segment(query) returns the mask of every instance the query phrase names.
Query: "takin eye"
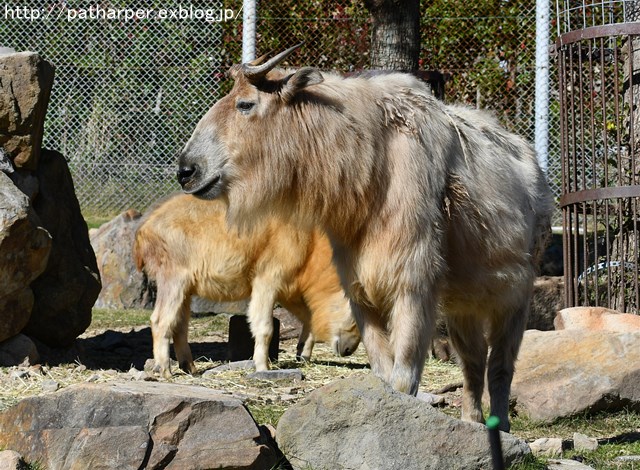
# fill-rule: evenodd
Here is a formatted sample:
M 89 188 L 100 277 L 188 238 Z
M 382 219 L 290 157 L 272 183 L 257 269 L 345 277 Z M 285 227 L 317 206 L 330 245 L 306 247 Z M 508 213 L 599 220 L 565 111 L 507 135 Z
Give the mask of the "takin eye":
M 236 104 L 236 109 L 240 111 L 242 114 L 246 114 L 253 109 L 256 103 L 252 101 L 239 100 Z

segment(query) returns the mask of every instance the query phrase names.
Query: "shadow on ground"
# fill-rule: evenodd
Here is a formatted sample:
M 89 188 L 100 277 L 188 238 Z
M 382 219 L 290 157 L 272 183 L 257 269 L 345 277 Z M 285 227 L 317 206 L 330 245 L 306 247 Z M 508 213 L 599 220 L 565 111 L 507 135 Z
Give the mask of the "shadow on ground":
M 124 332 L 109 330 L 95 336 L 87 338 L 78 338 L 70 348 L 64 349 L 50 348 L 40 342 L 36 342 L 41 358 L 41 362 L 53 366 L 76 362 L 82 364 L 91 369 L 113 369 L 124 372 L 128 371 L 132 367 L 142 370 L 147 359 L 153 358 L 151 328 L 149 327 Z M 228 357 L 228 342 L 215 342 L 190 343 L 191 348 L 194 359 L 218 361 L 226 361 Z M 175 357 L 172 349 L 171 356 Z

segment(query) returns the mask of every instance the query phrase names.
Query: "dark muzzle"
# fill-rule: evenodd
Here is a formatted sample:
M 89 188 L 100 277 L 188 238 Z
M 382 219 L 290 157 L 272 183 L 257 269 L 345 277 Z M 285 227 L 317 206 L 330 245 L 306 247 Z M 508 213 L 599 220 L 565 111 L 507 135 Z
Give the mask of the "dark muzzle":
M 192 181 L 197 172 L 198 168 L 196 164 L 189 166 L 183 166 L 179 167 L 176 173 L 178 182 L 183 188 L 191 181 Z

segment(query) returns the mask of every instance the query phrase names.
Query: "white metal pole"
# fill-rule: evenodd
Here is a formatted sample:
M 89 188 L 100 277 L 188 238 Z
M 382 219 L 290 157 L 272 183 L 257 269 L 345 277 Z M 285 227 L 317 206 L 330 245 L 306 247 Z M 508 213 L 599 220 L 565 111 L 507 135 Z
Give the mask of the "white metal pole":
M 538 161 L 542 169 L 546 174 L 548 167 L 549 118 L 549 58 L 550 24 L 550 0 L 537 0 L 536 5 L 536 63 L 535 86 L 535 147 L 537 154 Z
M 256 26 L 256 0 L 243 0 L 243 13 L 242 60 L 243 63 L 249 62 L 255 59 Z

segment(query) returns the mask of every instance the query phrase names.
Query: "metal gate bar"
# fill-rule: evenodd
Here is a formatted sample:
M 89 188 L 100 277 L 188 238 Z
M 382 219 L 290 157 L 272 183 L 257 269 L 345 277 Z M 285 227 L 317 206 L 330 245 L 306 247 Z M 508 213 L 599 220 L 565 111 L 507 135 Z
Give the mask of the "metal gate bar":
M 562 170 L 562 193 L 560 203 L 562 209 L 566 302 L 568 306 L 581 305 L 605 306 L 636 313 L 640 305 L 639 265 L 640 261 L 638 222 L 639 216 L 640 180 L 636 159 L 636 119 L 640 115 L 637 86 L 634 82 L 634 50 L 640 49 L 640 23 L 624 23 L 591 27 L 562 34 L 557 41 L 559 80 Z M 640 56 L 637 56 L 635 69 L 640 68 Z

